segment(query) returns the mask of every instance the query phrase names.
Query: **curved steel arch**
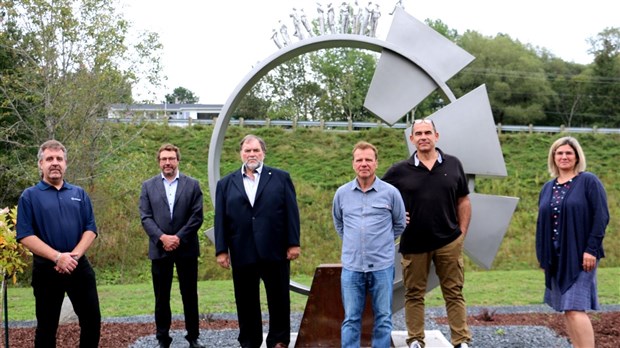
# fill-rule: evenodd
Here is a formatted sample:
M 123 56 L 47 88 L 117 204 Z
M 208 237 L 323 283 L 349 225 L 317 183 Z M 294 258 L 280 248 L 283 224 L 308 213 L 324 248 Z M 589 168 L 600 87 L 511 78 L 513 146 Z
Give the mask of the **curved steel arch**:
M 226 131 L 230 121 L 232 113 L 246 93 L 264 76 L 274 68 L 289 60 L 306 53 L 328 48 L 352 48 L 365 49 L 377 52 L 387 50 L 409 61 L 419 67 L 431 79 L 450 102 L 454 102 L 456 98 L 445 82 L 443 81 L 419 59 L 411 56 L 401 47 L 389 42 L 365 36 L 348 34 L 337 34 L 310 38 L 282 48 L 252 69 L 237 86 L 224 105 L 217 119 L 210 142 L 208 161 L 208 177 L 212 203 L 215 207 L 215 196 L 217 183 L 220 178 L 220 168 L 221 154 Z M 290 289 L 298 293 L 308 295 L 310 291 L 308 287 L 290 280 Z M 209 229 L 206 234 L 213 243 L 214 241 L 213 229 Z M 402 278 L 395 282 L 395 289 L 402 286 Z
M 264 76 L 272 69 L 285 62 L 302 54 L 328 48 L 341 48 L 346 47 L 364 49 L 379 52 L 384 49 L 392 52 L 410 61 L 419 67 L 433 80 L 444 95 L 452 102 L 456 100 L 454 95 L 445 82 L 444 82 L 424 65 L 420 60 L 414 57 L 408 57 L 403 49 L 392 43 L 369 37 L 349 34 L 332 35 L 315 37 L 301 41 L 281 49 L 263 61 L 244 77 L 232 93 L 222 108 L 215 125 L 209 148 L 208 167 L 209 188 L 211 193 L 215 192 L 217 182 L 220 178 L 220 161 L 224 138 L 232 113 L 246 93 Z M 212 193 L 211 198 L 215 205 L 215 197 Z
M 249 89 L 273 68 L 301 54 L 325 48 L 350 47 L 382 52 L 363 106 L 388 124 L 393 124 L 433 91 L 438 90 L 450 103 L 430 116 L 447 136 L 441 143 L 441 148 L 461 158 L 473 193 L 474 175 L 505 177 L 507 173 L 485 86 L 480 86 L 457 100 L 444 81 L 448 80 L 475 58 L 423 23 L 410 16 L 401 8 L 396 8 L 391 29 L 385 41 L 359 35 L 341 34 L 314 37 L 285 47 L 263 61 L 248 74 L 237 87 L 226 102 L 215 125 L 209 149 L 208 173 L 211 196 L 214 204 L 216 186 L 220 176 L 220 163 L 224 137 L 232 112 Z M 464 244 L 464 251 L 477 264 L 486 269 L 490 268 L 517 204 L 518 198 L 471 193 L 473 213 L 469 231 Z M 394 283 L 394 297 L 392 308 L 394 312 L 404 307 L 404 288 L 401 277 L 396 276 Z M 303 294 L 309 294 L 310 289 L 300 284 L 290 281 L 291 290 Z M 432 271 L 428 278 L 427 292 L 439 285 L 438 277 Z M 206 235 L 214 242 L 213 229 L 209 229 Z M 400 270 L 400 263 L 395 262 L 395 267 Z M 467 136 L 476 133 L 475 137 Z

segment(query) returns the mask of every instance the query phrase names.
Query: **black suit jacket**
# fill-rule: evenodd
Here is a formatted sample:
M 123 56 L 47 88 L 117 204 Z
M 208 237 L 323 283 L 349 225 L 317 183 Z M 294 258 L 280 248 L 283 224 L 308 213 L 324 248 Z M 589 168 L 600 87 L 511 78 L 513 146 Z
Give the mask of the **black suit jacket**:
M 162 258 L 170 254 L 164 250 L 160 238 L 163 234 L 174 235 L 180 237 L 180 246 L 172 252 L 179 257 L 198 257 L 200 253 L 197 233 L 203 222 L 203 195 L 198 181 L 190 177 L 180 173 L 176 191 L 173 215 L 171 220 L 165 189 L 162 180 L 161 173 L 142 183 L 140 199 L 140 212 L 142 225 L 149 238 L 149 258 L 153 260 Z
M 229 174 L 218 182 L 216 190 L 215 221 L 215 232 L 216 255 L 225 252 L 229 253 L 233 267 L 251 264 L 260 261 L 281 261 L 286 260 L 288 247 L 300 245 L 300 222 L 295 190 L 289 173 L 275 168 L 263 166 L 256 194 L 254 206 L 251 205 L 244 188 L 243 179 L 240 169 Z

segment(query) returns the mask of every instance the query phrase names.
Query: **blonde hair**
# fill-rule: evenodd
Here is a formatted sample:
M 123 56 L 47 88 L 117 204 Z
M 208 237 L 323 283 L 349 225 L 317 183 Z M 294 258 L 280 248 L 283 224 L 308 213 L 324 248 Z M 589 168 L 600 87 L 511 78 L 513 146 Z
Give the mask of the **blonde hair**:
M 353 158 L 354 158 L 354 154 L 356 150 L 360 149 L 361 150 L 372 149 L 374 153 L 376 161 L 378 158 L 378 152 L 377 148 L 373 145 L 367 142 L 363 141 L 359 141 L 359 142 L 355 144 L 353 148 L 352 153 Z
M 548 159 L 548 171 L 552 177 L 559 177 L 559 170 L 556 165 L 554 159 L 556 150 L 561 146 L 568 145 L 574 150 L 576 157 L 575 172 L 578 173 L 582 172 L 586 170 L 586 158 L 582 148 L 579 143 L 575 138 L 568 136 L 557 139 L 552 145 L 549 150 Z

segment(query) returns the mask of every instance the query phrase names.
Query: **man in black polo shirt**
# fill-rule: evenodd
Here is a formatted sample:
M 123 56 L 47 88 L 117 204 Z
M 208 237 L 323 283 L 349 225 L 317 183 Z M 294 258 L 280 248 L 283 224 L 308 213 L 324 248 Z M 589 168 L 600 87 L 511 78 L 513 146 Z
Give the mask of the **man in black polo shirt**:
M 414 122 L 410 140 L 417 150 L 409 159 L 396 163 L 385 173 L 383 180 L 398 188 L 403 198 L 410 221 L 401 237 L 399 251 L 402 255 L 403 280 L 405 288 L 405 314 L 408 333 L 407 342 L 410 348 L 424 347 L 424 299 L 431 262 L 434 263 L 446 305 L 447 315 L 451 333 L 451 342 L 455 347 L 466 348 L 471 340 L 471 334 L 466 322 L 466 309 L 462 291 L 464 279 L 463 259 L 462 255 L 463 243 L 471 217 L 471 204 L 468 196 L 469 192 L 467 180 L 460 162 L 457 158 L 444 153 L 434 145 L 440 137 L 431 119 L 421 119 Z
M 17 229 L 17 239 L 33 253 L 32 284 L 35 300 L 37 326 L 35 336 L 35 347 L 55 347 L 57 330 L 61 308 L 65 293 L 69 296 L 78 318 L 81 330 L 80 337 L 80 347 L 98 348 L 100 336 L 101 317 L 95 275 L 94 271 L 85 254 L 97 236 L 97 230 L 90 198 L 82 188 L 70 184 L 64 181 L 64 174 L 67 167 L 67 150 L 59 141 L 51 140 L 41 144 L 38 154 L 38 165 L 42 180 L 34 186 L 24 190 L 18 202 Z

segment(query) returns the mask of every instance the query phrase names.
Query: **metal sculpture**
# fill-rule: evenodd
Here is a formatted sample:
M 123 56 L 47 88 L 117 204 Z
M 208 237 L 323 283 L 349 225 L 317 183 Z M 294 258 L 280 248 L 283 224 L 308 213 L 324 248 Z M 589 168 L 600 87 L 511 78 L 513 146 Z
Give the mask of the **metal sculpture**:
M 402 7 L 397 6 L 394 11 L 393 22 L 385 42 L 369 36 L 350 34 L 327 34 L 288 44 L 263 61 L 247 74 L 226 101 L 216 122 L 209 149 L 208 166 L 209 188 L 214 201 L 216 185 L 220 177 L 220 162 L 225 134 L 232 114 L 245 94 L 264 76 L 274 68 L 291 59 L 306 53 L 326 48 L 345 47 L 373 50 L 381 53 L 364 105 L 371 112 L 385 122 L 392 125 L 434 91 L 438 90 L 450 103 L 444 108 L 430 116 L 443 135 L 438 144 L 443 150 L 459 157 L 470 180 L 470 190 L 474 192 L 475 176 L 505 177 L 507 173 L 484 84 L 457 100 L 447 85 L 447 81 L 472 61 L 474 57 L 423 23 L 406 13 Z M 468 234 L 464 244 L 465 253 L 476 263 L 486 269 L 490 269 L 519 198 L 477 194 L 472 192 L 471 197 L 473 214 Z M 398 268 L 395 281 L 393 311 L 400 310 L 404 305 L 404 290 L 402 282 L 402 272 Z M 309 294 L 309 287 L 291 281 L 291 290 L 303 294 Z M 427 291 L 438 285 L 438 278 L 430 276 Z M 208 230 L 207 235 L 213 241 L 213 230 Z M 405 132 L 405 140 L 411 131 L 410 127 Z M 396 259 L 400 259 L 400 254 L 395 254 Z M 400 262 L 395 265 L 400 269 Z

